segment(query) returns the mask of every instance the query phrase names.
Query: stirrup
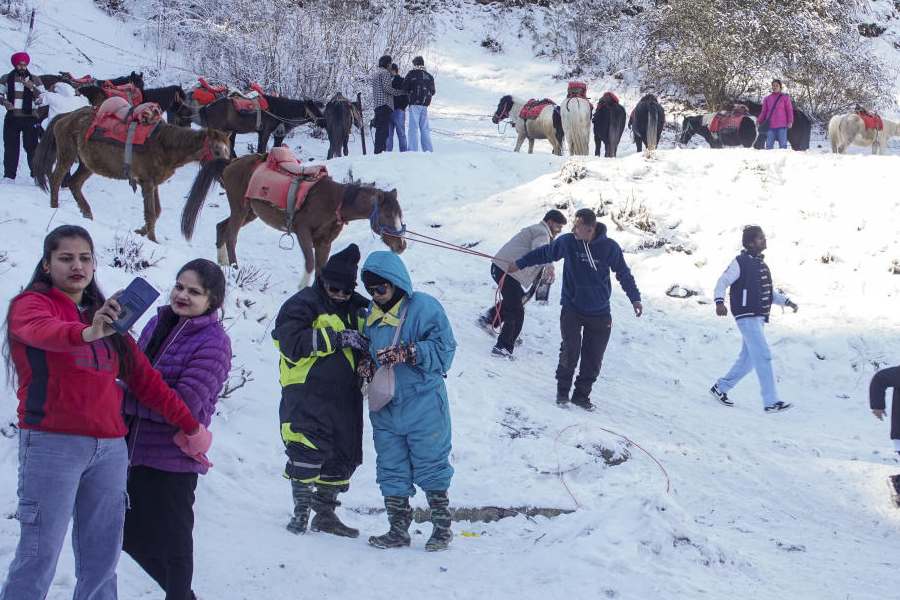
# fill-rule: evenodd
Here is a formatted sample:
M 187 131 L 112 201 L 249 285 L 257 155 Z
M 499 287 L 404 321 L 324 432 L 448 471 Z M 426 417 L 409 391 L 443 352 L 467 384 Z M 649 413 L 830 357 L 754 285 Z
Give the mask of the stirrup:
M 295 242 L 293 234 L 290 232 L 282 234 L 279 240 L 278 245 L 280 249 L 285 250 L 291 250 L 294 248 Z M 290 245 L 287 245 L 284 241 L 285 238 L 288 238 L 290 242 Z

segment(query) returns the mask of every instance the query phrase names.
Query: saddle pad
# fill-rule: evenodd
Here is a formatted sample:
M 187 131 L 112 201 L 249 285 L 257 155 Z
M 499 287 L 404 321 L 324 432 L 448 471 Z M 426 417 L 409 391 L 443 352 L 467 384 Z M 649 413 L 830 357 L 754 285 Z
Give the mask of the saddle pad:
M 200 88 L 204 89 L 216 95 L 224 94 L 228 89 L 226 85 L 213 85 L 208 82 L 204 77 L 199 77 L 198 81 L 200 85 Z
M 108 115 L 96 118 L 86 133 L 86 139 L 100 140 L 126 144 L 130 123 L 123 122 L 114 115 Z M 150 140 L 158 130 L 159 122 L 147 125 L 137 124 L 132 142 L 135 151 L 139 151 Z
M 323 165 L 307 167 L 303 167 L 286 146 L 271 151 L 266 161 L 262 162 L 255 168 L 245 193 L 245 200 L 262 200 L 282 210 L 287 210 L 288 196 L 292 184 L 295 179 L 301 178 L 296 194 L 293 200 L 296 212 L 300 210 L 311 188 L 320 181 L 328 176 L 327 168 Z
M 157 103 L 144 103 L 136 107 L 131 107 L 122 97 L 112 97 L 104 101 L 96 111 L 95 116 L 85 135 L 85 139 L 100 139 L 126 144 L 130 123 L 138 122 L 132 140 L 132 145 L 136 147 L 144 145 L 154 134 L 162 118 L 162 111 Z
M 861 117 L 864 122 L 866 129 L 883 130 L 883 122 L 881 117 L 877 114 L 872 114 L 865 112 L 858 112 L 857 114 Z
M 195 102 L 200 106 L 205 106 L 224 96 L 224 93 L 218 94 L 201 87 L 193 89 L 192 96 Z
M 608 91 L 603 94 L 599 103 L 615 104 L 619 104 L 619 98 L 613 93 Z
M 582 82 L 572 81 L 568 83 L 567 90 L 567 97 L 579 97 L 586 98 L 587 88 L 587 84 Z
M 535 119 L 539 117 L 544 108 L 548 106 L 555 105 L 555 102 L 546 98 L 541 100 L 529 100 L 520 111 L 519 117 L 526 120 L 531 119 Z
M 143 95 L 141 89 L 132 83 L 129 83 L 117 86 L 104 82 L 102 89 L 108 98 L 110 97 L 117 96 L 125 99 L 132 105 L 136 106 L 143 103 Z
M 268 101 L 265 96 L 266 95 L 263 89 L 258 83 L 252 82 L 249 87 L 250 87 L 250 92 L 254 92 L 258 95 L 256 97 L 259 102 L 261 109 L 265 111 L 269 111 L 269 105 Z
M 68 74 L 68 79 L 71 83 L 79 85 L 91 85 L 96 81 L 91 75 L 86 75 L 80 78 L 76 78 Z
M 717 113 L 712 116 L 708 126 L 710 132 L 715 134 L 721 131 L 734 131 L 740 128 L 741 123 L 746 114 L 735 111 L 734 113 Z
M 255 99 L 251 99 L 238 96 L 232 96 L 231 100 L 236 111 L 242 113 L 256 113 L 259 108 L 261 108 L 261 104 Z

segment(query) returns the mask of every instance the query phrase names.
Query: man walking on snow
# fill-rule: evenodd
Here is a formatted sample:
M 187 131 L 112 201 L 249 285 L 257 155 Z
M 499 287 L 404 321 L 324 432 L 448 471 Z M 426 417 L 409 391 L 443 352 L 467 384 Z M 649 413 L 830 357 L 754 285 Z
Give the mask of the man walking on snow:
M 765 412 L 780 412 L 793 406 L 780 400 L 777 393 L 772 365 L 772 357 L 763 331 L 764 325 L 768 322 L 772 304 L 786 306 L 797 312 L 798 306 L 774 287 L 770 271 L 764 260 L 762 252 L 767 248 L 766 239 L 761 227 L 753 225 L 744 228 L 742 238 L 743 250 L 730 264 L 718 281 L 715 290 L 716 315 L 724 317 L 729 313 L 725 305 L 725 292 L 728 287 L 731 310 L 743 340 L 740 354 L 730 371 L 712 386 L 710 393 L 725 406 L 734 406 L 727 394 L 750 370 L 755 370 L 760 383 Z
M 426 70 L 423 57 L 417 56 L 412 60 L 414 68 L 405 76 L 405 85 L 408 95 L 408 103 L 407 114 L 409 123 L 408 128 L 407 142 L 409 151 L 419 151 L 420 143 L 422 152 L 432 152 L 433 148 L 430 133 L 430 124 L 428 118 L 428 108 L 436 92 L 433 76 Z
M 574 232 L 560 236 L 550 244 L 532 251 L 510 265 L 507 273 L 512 274 L 527 267 L 549 263 L 565 258 L 560 321 L 562 342 L 556 375 L 557 383 L 557 404 L 564 408 L 570 401 L 569 394 L 576 366 L 580 365 L 571 402 L 586 410 L 594 409 L 590 397 L 592 387 L 599 373 L 604 355 L 611 333 L 611 313 L 610 309 L 611 283 L 609 274 L 612 270 L 632 304 L 636 317 L 643 315 L 640 294 L 619 245 L 606 235 L 606 225 L 597 222 L 595 213 L 589 209 L 580 209 L 575 216 Z
M 555 209 L 547 212 L 541 222 L 522 229 L 497 252 L 491 266 L 491 275 L 495 282 L 502 286 L 500 291 L 502 299 L 499 309 L 499 319 L 502 323 L 502 328 L 492 353 L 496 356 L 512 359 L 513 352 L 524 322 L 526 291 L 542 281 L 552 282 L 555 275 L 551 264 L 543 270 L 539 265 L 520 270 L 511 275 L 506 273 L 508 266 L 532 250 L 548 244 L 560 233 L 567 220 L 561 212 Z M 493 324 L 498 319 L 497 306 L 493 307 L 479 318 L 479 325 L 493 332 Z

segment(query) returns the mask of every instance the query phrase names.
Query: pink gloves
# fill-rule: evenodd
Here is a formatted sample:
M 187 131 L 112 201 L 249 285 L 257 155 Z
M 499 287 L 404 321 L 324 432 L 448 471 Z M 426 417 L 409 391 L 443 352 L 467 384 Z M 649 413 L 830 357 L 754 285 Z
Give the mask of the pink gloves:
M 174 437 L 175 444 L 186 454 L 203 465 L 208 468 L 213 466 L 206 455 L 212 444 L 212 433 L 207 430 L 201 423 L 198 430 L 191 434 L 186 434 L 180 430 Z

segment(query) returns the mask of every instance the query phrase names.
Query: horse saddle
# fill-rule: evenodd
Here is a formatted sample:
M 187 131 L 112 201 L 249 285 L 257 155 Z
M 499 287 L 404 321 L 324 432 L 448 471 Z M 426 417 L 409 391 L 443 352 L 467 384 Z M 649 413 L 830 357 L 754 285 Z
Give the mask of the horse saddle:
M 114 85 L 106 81 L 100 86 L 107 98 L 116 97 L 123 98 L 133 106 L 139 105 L 143 103 L 143 95 L 142 90 L 132 83 L 128 83 L 120 85 Z
M 545 107 L 557 104 L 553 100 L 546 98 L 540 100 L 532 99 L 527 102 L 520 111 L 519 117 L 525 120 L 537 119 Z
M 867 130 L 883 130 L 883 121 L 879 114 L 868 112 L 864 110 L 861 110 L 856 112 L 863 121 Z
M 287 146 L 275 147 L 269 152 L 268 157 L 255 168 L 245 193 L 245 201 L 261 200 L 292 215 L 300 210 L 310 190 L 320 181 L 328 176 L 327 168 L 323 165 L 304 167 Z M 286 224 L 291 222 L 293 218 L 289 218 Z
M 714 134 L 733 132 L 739 129 L 742 121 L 747 114 L 747 110 L 737 110 L 719 112 L 712 115 L 707 125 L 710 132 Z
M 60 72 L 61 76 L 76 87 L 92 85 L 97 81 L 91 75 L 87 75 L 77 78 L 66 72 Z
M 567 91 L 567 98 L 578 97 L 587 99 L 587 84 L 582 82 L 574 81 L 568 82 Z
M 99 139 L 121 143 L 130 146 L 141 147 L 148 141 L 156 131 L 162 119 L 162 112 L 158 104 L 150 102 L 132 106 L 124 98 L 113 96 L 104 101 L 96 111 L 94 118 L 86 133 L 85 139 Z

